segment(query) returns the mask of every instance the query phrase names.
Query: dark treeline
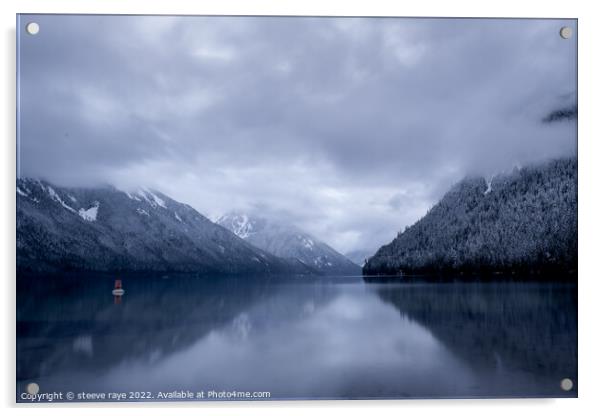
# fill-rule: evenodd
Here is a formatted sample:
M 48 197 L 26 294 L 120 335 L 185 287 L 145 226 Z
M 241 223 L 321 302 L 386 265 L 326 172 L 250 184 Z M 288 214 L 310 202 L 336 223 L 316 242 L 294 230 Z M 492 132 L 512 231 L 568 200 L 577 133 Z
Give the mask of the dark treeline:
M 363 269 L 364 275 L 432 274 L 437 275 L 462 274 L 487 274 L 522 275 L 545 274 L 550 277 L 572 275 L 577 270 L 577 162 L 575 158 L 552 160 L 544 164 L 514 170 L 511 174 L 495 176 L 489 184 L 484 178 L 468 178 L 457 184 L 419 221 L 399 234 L 391 243 L 380 248 L 374 256 L 368 260 Z

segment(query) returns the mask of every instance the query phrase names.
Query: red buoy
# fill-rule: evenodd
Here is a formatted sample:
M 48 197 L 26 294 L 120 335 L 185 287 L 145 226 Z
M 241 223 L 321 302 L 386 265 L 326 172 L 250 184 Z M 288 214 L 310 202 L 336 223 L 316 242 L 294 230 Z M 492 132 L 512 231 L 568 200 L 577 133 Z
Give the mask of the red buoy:
M 114 289 L 112 290 L 112 294 L 117 297 L 119 297 L 123 296 L 125 292 L 123 288 L 122 287 L 122 282 L 120 279 L 116 279 L 118 280 L 115 280 Z

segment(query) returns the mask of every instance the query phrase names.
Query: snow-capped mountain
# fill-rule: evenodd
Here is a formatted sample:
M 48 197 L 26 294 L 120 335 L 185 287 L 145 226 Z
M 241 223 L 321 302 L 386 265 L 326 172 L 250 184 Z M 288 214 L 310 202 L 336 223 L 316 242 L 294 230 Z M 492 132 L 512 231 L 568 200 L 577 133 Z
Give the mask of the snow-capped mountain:
M 360 267 L 326 244 L 293 226 L 242 213 L 229 213 L 219 218 L 216 222 L 251 244 L 276 256 L 284 258 L 295 259 L 323 275 L 354 275 L 361 272 Z
M 19 271 L 58 271 L 75 270 L 108 271 L 186 271 L 209 274 L 309 274 L 307 267 L 277 257 L 249 244 L 230 232 L 215 224 L 188 205 L 180 203 L 159 192 L 143 189 L 133 192 L 125 192 L 112 187 L 90 188 L 68 188 L 55 186 L 47 182 L 33 179 L 18 179 L 17 184 L 17 266 Z

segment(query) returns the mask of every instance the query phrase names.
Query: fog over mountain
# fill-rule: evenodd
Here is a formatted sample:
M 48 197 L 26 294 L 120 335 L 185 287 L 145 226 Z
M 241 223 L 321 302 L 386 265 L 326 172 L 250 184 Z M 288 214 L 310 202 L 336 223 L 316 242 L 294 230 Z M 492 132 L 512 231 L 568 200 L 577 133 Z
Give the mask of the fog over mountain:
M 273 222 L 260 217 L 251 217 L 244 213 L 231 212 L 220 217 L 216 222 L 250 244 L 281 258 L 295 260 L 306 266 L 316 274 L 331 276 L 336 275 L 359 275 L 361 271 L 357 264 L 336 251 L 330 246 L 301 230 L 289 224 Z
M 235 210 L 281 221 L 303 229 L 341 253 L 373 252 L 426 213 L 452 185 L 468 175 L 490 175 L 544 160 L 576 155 L 576 54 L 577 28 L 575 20 L 379 19 L 346 18 L 85 16 L 36 15 L 22 17 L 19 23 L 19 176 L 42 178 L 60 186 L 88 187 L 108 183 L 125 190 L 146 186 L 187 204 L 209 218 Z M 38 36 L 26 36 L 21 27 L 33 19 L 41 25 Z M 574 37 L 565 41 L 557 34 L 561 26 L 572 26 Z

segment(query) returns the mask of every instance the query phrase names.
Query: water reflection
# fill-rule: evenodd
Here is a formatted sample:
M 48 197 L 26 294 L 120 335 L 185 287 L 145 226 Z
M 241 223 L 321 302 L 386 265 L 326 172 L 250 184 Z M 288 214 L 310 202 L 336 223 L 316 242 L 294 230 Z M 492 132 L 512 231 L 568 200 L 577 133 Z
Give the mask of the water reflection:
M 393 305 L 399 310 L 402 317 L 406 317 L 426 327 L 456 355 L 462 358 L 473 371 L 480 375 L 479 384 L 474 390 L 485 395 L 576 395 L 576 388 L 567 393 L 558 391 L 560 380 L 567 377 L 576 380 L 577 376 L 577 293 L 575 284 L 547 284 L 506 282 L 497 283 L 411 284 L 407 285 L 389 284 L 380 285 L 376 290 L 381 299 Z
M 129 391 L 215 390 L 270 391 L 274 398 L 449 397 L 523 395 L 560 396 L 556 376 L 576 378 L 576 310 L 574 287 L 514 285 L 513 290 L 484 285 L 365 285 L 360 279 L 278 280 L 211 279 L 188 276 L 122 278 L 127 291 L 119 304 L 113 304 L 113 279 L 103 276 L 75 277 L 61 276 L 33 284 L 23 279 L 18 284 L 17 377 L 20 387 L 33 380 L 46 390 Z
M 17 377 L 23 379 L 38 379 L 69 369 L 88 370 L 92 372 L 103 370 L 117 362 L 132 358 L 143 360 L 175 351 L 191 343 L 211 330 L 230 321 L 234 316 L 252 303 L 266 296 L 273 287 L 264 282 L 259 281 L 252 285 L 244 284 L 241 288 L 239 280 L 225 279 L 213 282 L 208 279 L 185 277 L 167 279 L 152 277 L 127 279 L 128 292 L 119 303 L 115 303 L 112 292 L 114 279 L 106 276 L 62 276 L 44 280 L 19 282 L 17 320 Z M 92 354 L 79 354 L 82 336 L 90 339 Z

